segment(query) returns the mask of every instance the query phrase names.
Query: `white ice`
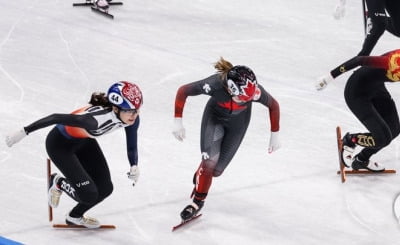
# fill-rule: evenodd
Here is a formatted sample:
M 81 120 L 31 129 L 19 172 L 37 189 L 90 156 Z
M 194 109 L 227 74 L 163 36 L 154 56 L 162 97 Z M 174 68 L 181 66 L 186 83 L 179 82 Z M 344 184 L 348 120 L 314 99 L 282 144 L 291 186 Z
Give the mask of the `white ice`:
M 400 244 L 400 229 L 392 214 L 392 201 L 400 189 L 399 175 L 350 176 L 344 185 L 338 175 L 335 127 L 339 124 L 345 131 L 364 131 L 363 127 L 350 112 L 344 101 L 343 90 L 348 74 L 341 76 L 324 91 L 318 92 L 313 88 L 316 79 L 360 51 L 363 37 L 361 1 L 347 1 L 346 16 L 340 21 L 331 16 L 337 0 L 322 1 L 222 0 L 178 0 L 124 1 L 124 5 L 110 7 L 115 19 L 111 20 L 92 12 L 88 7 L 72 8 L 73 0 L 15 0 L 1 2 L 0 40 L 0 136 L 3 142 L 0 146 L 0 220 L 0 236 L 31 245 L 62 244 L 205 244 L 209 245 L 240 244 Z M 47 219 L 46 164 L 45 137 L 51 127 L 34 132 L 10 149 L 3 143 L 6 135 L 52 113 L 68 113 L 86 103 L 92 91 L 104 91 L 112 82 L 126 80 L 139 83 L 144 93 L 144 105 L 141 112 L 139 148 L 141 175 L 138 185 L 133 188 L 126 176 L 128 168 L 123 130 L 103 137 L 99 141 L 108 160 L 115 188 L 112 195 L 87 213 L 107 224 L 116 224 L 117 230 L 99 231 L 55 230 Z M 177 232 L 171 232 L 171 228 L 180 221 L 179 212 L 188 203 L 192 187 L 192 176 L 200 161 L 199 142 L 200 119 L 207 96 L 189 97 L 184 112 L 184 123 L 188 135 L 184 142 L 178 142 L 171 134 L 175 93 L 180 85 L 204 78 L 214 73 L 213 64 L 222 56 L 235 64 L 249 65 L 256 73 L 259 81 L 279 102 L 281 107 L 281 139 L 283 147 L 272 155 L 267 153 L 270 126 L 267 108 L 255 104 L 248 132 L 237 154 L 222 176 L 214 180 L 201 219 Z M 400 169 L 398 139 L 373 158 L 390 169 Z M 377 55 L 399 47 L 397 38 L 386 32 L 372 53 Z M 58 208 L 54 210 L 54 222 L 62 224 L 65 215 L 75 203 L 64 195 Z M 398 84 L 387 84 L 395 100 L 400 105 L 400 88 Z

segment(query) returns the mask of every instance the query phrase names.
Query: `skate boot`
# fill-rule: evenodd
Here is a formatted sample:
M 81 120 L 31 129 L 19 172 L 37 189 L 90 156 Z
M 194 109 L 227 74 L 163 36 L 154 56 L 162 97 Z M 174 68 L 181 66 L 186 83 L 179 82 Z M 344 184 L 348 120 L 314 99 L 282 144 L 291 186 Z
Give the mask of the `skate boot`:
M 91 229 L 95 229 L 100 227 L 100 223 L 97 219 L 89 217 L 82 216 L 80 217 L 71 217 L 70 214 L 67 214 L 66 219 L 66 223 L 69 225 L 81 225 L 87 228 Z
M 356 143 L 356 138 L 351 136 L 351 134 L 347 132 L 344 136 L 342 140 L 343 143 L 341 157 L 342 155 L 342 161 L 345 166 L 346 167 L 350 167 L 352 163 L 354 150 L 355 150 L 356 146 L 355 141 Z
M 191 219 L 197 215 L 202 208 L 204 204 L 204 201 L 195 199 L 193 199 L 193 201 L 190 205 L 186 206 L 180 214 L 181 217 L 183 221 L 186 221 Z
M 385 167 L 382 165 L 375 162 L 372 162 L 368 160 L 364 161 L 360 160 L 357 155 L 353 161 L 351 166 L 354 170 L 365 169 L 366 169 L 372 172 L 381 172 L 385 170 Z
M 342 140 L 343 142 L 343 146 L 347 146 L 351 148 L 355 148 L 356 146 L 357 138 L 352 136 L 348 131 L 344 136 Z
M 61 178 L 61 176 L 55 173 L 50 176 L 50 177 L 48 193 L 48 202 L 49 206 L 53 208 L 57 208 L 59 204 L 60 197 L 62 193 L 62 191 L 58 183 Z
M 107 12 L 109 7 L 109 6 L 108 2 L 110 1 L 104 0 L 96 0 L 94 3 L 95 7 L 105 12 Z

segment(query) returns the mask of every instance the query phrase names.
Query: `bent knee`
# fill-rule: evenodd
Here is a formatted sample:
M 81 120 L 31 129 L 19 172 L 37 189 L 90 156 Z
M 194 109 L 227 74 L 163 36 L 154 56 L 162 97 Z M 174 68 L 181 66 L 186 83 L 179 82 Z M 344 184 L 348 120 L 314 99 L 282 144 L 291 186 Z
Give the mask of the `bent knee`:
M 101 200 L 102 200 L 111 195 L 113 191 L 114 187 L 113 189 L 113 185 L 114 184 L 110 183 L 105 187 L 104 188 L 104 189 L 99 190 L 99 197 L 97 197 Z
M 83 203 L 89 205 L 97 203 L 98 198 L 99 196 L 99 194 L 97 190 L 87 190 L 79 192 L 78 197 L 80 203 Z

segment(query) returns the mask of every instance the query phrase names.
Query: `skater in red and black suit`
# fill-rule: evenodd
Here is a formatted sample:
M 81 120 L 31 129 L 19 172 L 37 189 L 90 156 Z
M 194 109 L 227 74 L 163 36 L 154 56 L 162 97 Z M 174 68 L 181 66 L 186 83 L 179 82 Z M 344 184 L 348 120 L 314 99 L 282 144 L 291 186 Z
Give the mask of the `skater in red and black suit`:
M 257 82 L 256 77 L 252 70 L 245 66 L 234 66 L 229 62 L 221 58 L 215 65 L 217 73 L 209 77 L 202 80 L 184 85 L 180 87 L 177 93 L 175 103 L 175 123 L 173 133 L 178 140 L 182 141 L 185 136 L 185 130 L 182 123 L 182 118 L 185 101 L 188 96 L 195 96 L 203 94 L 210 96 L 204 110 L 201 126 L 201 150 L 202 160 L 199 167 L 195 173 L 193 181 L 195 185 L 192 195 L 193 201 L 190 205 L 186 206 L 181 213 L 182 220 L 189 220 L 198 213 L 203 206 L 211 185 L 212 179 L 221 175 L 234 156 L 240 145 L 248 127 L 251 115 L 251 110 L 253 102 L 258 102 L 269 108 L 270 121 L 271 125 L 271 136 L 268 150 L 270 153 L 278 149 L 280 145 L 278 134 L 279 130 L 279 120 L 280 114 L 278 102 Z
M 370 157 L 389 144 L 395 138 L 400 134 L 400 124 L 396 106 L 392 98 L 385 85 L 385 82 L 398 82 L 400 79 L 400 50 L 394 50 L 379 56 L 357 56 L 346 62 L 333 70 L 317 82 L 316 87 L 319 90 L 325 88 L 333 79 L 346 72 L 360 66 L 349 78 L 346 84 L 344 94 L 347 105 L 353 113 L 366 128 L 370 132 L 366 133 L 356 133 L 352 134 L 348 133 L 343 137 L 343 144 L 353 148 L 357 145 L 363 147 L 362 151 L 354 157 L 351 164 L 353 169 L 367 169 L 371 171 L 384 171 L 384 167 L 380 164 L 369 162 Z
M 64 177 L 57 174 L 52 174 L 49 185 L 49 205 L 54 208 L 58 206 L 61 194 L 64 192 L 79 203 L 65 216 L 67 224 L 83 225 L 88 228 L 97 228 L 101 225 L 97 219 L 84 216 L 84 213 L 102 201 L 113 192 L 113 186 L 108 165 L 100 146 L 95 138 L 118 129 L 125 128 L 126 136 L 127 150 L 130 167 L 128 175 L 135 185 L 139 177 L 137 142 L 137 132 L 139 125 L 139 110 L 142 104 L 142 93 L 137 85 L 126 81 L 114 83 L 109 89 L 107 93 L 93 93 L 88 105 L 69 114 L 53 114 L 43 118 L 6 137 L 6 143 L 10 147 L 34 131 L 55 124 L 57 125 L 49 132 L 46 141 L 46 149 L 49 156 L 59 170 L 63 173 Z

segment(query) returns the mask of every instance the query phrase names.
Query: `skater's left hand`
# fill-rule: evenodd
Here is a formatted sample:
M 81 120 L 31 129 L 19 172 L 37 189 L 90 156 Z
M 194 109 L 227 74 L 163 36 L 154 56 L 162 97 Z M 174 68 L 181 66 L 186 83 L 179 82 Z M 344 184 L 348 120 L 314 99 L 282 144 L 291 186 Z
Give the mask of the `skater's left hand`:
M 315 84 L 315 88 L 318 90 L 321 90 L 327 87 L 328 84 L 334 80 L 334 79 L 330 73 L 328 73 L 328 74 L 324 76 L 319 78 Z
M 271 153 L 277 150 L 281 147 L 281 144 L 279 138 L 279 131 L 275 131 L 277 132 L 271 132 L 269 145 L 268 152 L 269 153 Z
M 133 181 L 133 184 L 131 185 L 135 186 L 138 181 L 140 174 L 140 173 L 139 169 L 137 165 L 133 165 L 133 167 L 132 165 L 129 172 L 127 172 L 127 174 L 128 178 Z

